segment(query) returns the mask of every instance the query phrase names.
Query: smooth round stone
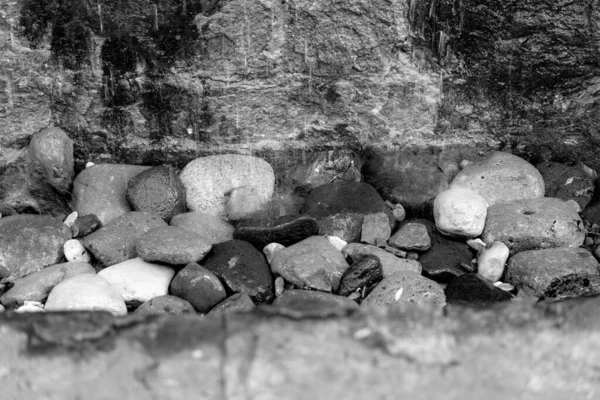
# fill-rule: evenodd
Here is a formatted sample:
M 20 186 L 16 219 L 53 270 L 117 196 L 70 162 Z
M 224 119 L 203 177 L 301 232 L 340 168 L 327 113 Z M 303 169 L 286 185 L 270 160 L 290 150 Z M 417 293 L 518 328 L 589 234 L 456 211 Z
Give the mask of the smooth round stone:
M 139 257 L 149 262 L 159 262 L 174 265 L 183 265 L 201 260 L 210 250 L 212 245 L 205 237 L 190 231 L 175 227 L 169 226 L 164 226 L 149 230 L 137 240 L 135 247 L 135 251 Z
M 286 290 L 282 295 L 274 300 L 272 308 L 265 308 L 265 311 L 273 312 L 297 319 L 308 318 L 324 318 L 336 316 L 344 316 L 359 309 L 358 305 L 352 300 L 345 297 L 318 291 L 296 290 Z
M 357 260 L 365 256 L 370 255 L 376 256 L 381 261 L 383 277 L 387 277 L 397 272 L 413 272 L 420 275 L 422 271 L 422 266 L 418 261 L 412 260 L 408 260 L 404 258 L 400 258 L 385 250 L 372 245 L 367 245 L 355 243 L 350 243 L 342 249 L 342 253 L 345 257 L 349 257 L 354 260 Z
M 45 181 L 58 190 L 65 193 L 70 187 L 73 180 L 74 174 L 73 142 L 63 130 L 57 127 L 49 127 L 32 136 L 28 148 L 30 158 L 34 168 L 43 171 Z
M 417 274 L 409 272 L 401 272 L 385 278 L 380 282 L 362 302 L 361 306 L 389 305 L 397 303 L 414 303 L 418 304 L 427 303 L 442 306 L 446 305 L 446 300 L 444 291 L 440 285 L 434 281 Z
M 431 240 L 426 226 L 420 223 L 412 222 L 408 222 L 403 224 L 393 236 L 389 239 L 388 243 L 392 246 L 402 250 L 411 251 L 409 250 L 422 251 L 427 251 L 431 246 Z
M 458 277 L 449 282 L 445 289 L 445 293 L 448 303 L 455 304 L 462 304 L 483 306 L 492 304 L 497 302 L 508 301 L 514 297 L 511 294 L 494 286 L 490 282 L 479 275 L 474 273 L 469 273 Z
M 67 216 L 67 217 L 63 222 L 65 225 L 71 228 L 78 217 L 78 215 L 77 211 L 73 211 L 72 213 Z
M 170 222 L 170 225 L 194 232 L 203 236 L 211 242 L 211 244 L 221 243 L 233 239 L 233 233 L 235 229 L 232 225 L 217 216 L 199 212 L 186 212 L 188 213 L 179 214 L 173 217 Z
M 18 313 L 43 312 L 45 311 L 44 306 L 41 302 L 33 301 L 25 301 L 23 305 L 15 309 L 14 311 Z
M 78 238 L 86 236 L 99 229 L 102 225 L 102 224 L 95 214 L 89 214 L 87 215 L 78 217 L 74 222 L 71 228 L 74 238 Z
M 341 278 L 337 294 L 341 296 L 348 296 L 358 290 L 364 290 L 364 294 L 368 295 L 374 286 L 378 284 L 383 278 L 383 272 L 380 260 L 376 256 L 368 255 L 354 262 L 344 273 Z
M 85 248 L 78 239 L 72 239 L 64 243 L 63 249 L 65 257 L 68 261 L 80 261 L 88 263 L 91 261 L 91 257 Z
M 270 243 L 263 248 L 263 252 L 269 264 L 271 263 L 275 253 L 286 248 L 282 245 L 278 243 Z
M 480 253 L 477 264 L 478 264 L 478 272 L 483 278 L 492 283 L 499 281 L 504 272 L 505 264 L 508 259 L 510 251 L 508 247 L 502 242 L 495 242 L 490 247 L 485 249 Z
M 106 279 L 120 294 L 124 301 L 138 301 L 142 303 L 156 297 L 168 294 L 168 289 L 175 272 L 173 269 L 162 265 L 150 263 L 145 261 L 140 258 L 134 258 L 108 267 L 100 271 L 97 275 Z
M 256 307 L 251 298 L 247 294 L 243 293 L 236 293 L 229 297 L 224 300 L 213 308 L 207 315 L 211 316 L 229 314 L 243 312 L 247 312 L 251 311 Z
M 216 305 L 226 298 L 226 291 L 222 284 L 219 280 L 212 272 L 196 263 L 190 263 L 178 272 L 173 279 L 170 286 L 170 292 L 174 295 L 186 300 L 190 302 L 199 313 L 207 313 Z
M 45 311 L 106 311 L 118 316 L 122 316 L 127 314 L 127 307 L 119 291 L 114 287 L 102 276 L 89 274 L 82 274 L 67 279 L 55 286 L 50 293 L 46 302 L 45 307 Z
M 481 235 L 484 228 L 487 214 L 487 204 L 482 196 L 470 190 L 464 189 L 449 189 L 439 194 L 436 198 L 434 202 L 433 212 L 436 225 L 439 232 L 452 236 L 458 236 L 472 238 Z
M 172 295 L 164 295 L 153 298 L 147 301 L 142 304 L 135 310 L 134 314 L 138 314 L 144 316 L 166 314 L 178 315 L 187 314 L 195 314 L 196 312 L 191 303 L 186 300 L 180 298 Z
M 262 249 L 270 243 L 275 242 L 287 247 L 309 237 L 317 234 L 319 227 L 316 219 L 306 215 L 289 215 L 271 219 L 249 220 L 241 222 L 237 227 L 233 235 L 235 239 L 243 240 L 252 244 L 258 249 Z
M 95 166 L 93 165 L 97 165 L 96 164 L 90 161 L 91 162 L 87 162 L 85 165 L 85 168 L 89 168 Z

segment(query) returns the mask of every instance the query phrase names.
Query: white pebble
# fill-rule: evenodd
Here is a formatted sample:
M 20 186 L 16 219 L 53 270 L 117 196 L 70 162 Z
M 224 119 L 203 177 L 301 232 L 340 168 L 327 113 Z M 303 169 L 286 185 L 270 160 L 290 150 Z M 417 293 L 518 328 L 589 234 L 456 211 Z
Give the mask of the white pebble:
M 275 293 L 276 297 L 280 297 L 283 294 L 284 290 L 284 284 L 285 282 L 283 278 L 281 277 L 279 277 L 275 279 Z
M 472 163 L 468 160 L 462 160 L 459 165 L 460 168 L 463 169 L 468 166 L 468 165 Z
M 42 303 L 35 301 L 25 301 L 23 302 L 25 303 L 14 311 L 20 313 L 27 312 L 42 312 L 44 311 L 44 307 Z
M 77 219 L 78 217 L 78 213 L 79 212 L 75 211 L 73 212 L 67 216 L 63 223 L 67 226 L 69 227 L 73 227 L 72 226 Z
M 466 241 L 466 244 L 473 249 L 479 252 L 485 249 L 486 248 L 486 244 L 481 239 L 477 238 L 478 239 L 470 239 Z
M 509 292 L 514 290 L 514 286 L 510 284 L 501 282 L 502 281 L 499 281 L 493 284 L 495 285 L 493 286 L 497 287 L 502 290 Z
M 270 243 L 263 248 L 263 252 L 265 255 L 268 263 L 271 264 L 271 262 L 275 254 L 276 253 L 281 250 L 285 249 L 285 246 L 282 245 L 278 243 Z
M 568 200 L 565 202 L 575 210 L 575 212 L 580 212 L 581 210 L 580 204 L 575 201 L 576 200 L 571 199 L 569 200 Z
M 66 241 L 63 247 L 65 256 L 68 261 L 74 261 L 74 260 L 86 262 L 90 263 L 91 259 L 89 254 L 79 240 L 75 239 L 73 239 Z
M 478 273 L 485 279 L 490 282 L 495 283 L 501 278 L 505 268 L 505 264 L 509 256 L 509 249 L 503 242 L 495 242 L 481 253 L 478 259 Z
M 91 167 L 95 165 L 95 163 L 91 162 L 87 162 L 85 166 L 85 168 L 87 168 Z
M 406 212 L 402 205 L 397 203 L 392 211 L 395 218 L 397 222 L 402 222 L 406 217 Z
M 0 312 L 2 312 L 6 309 L 5 308 L 1 303 L 0 305 Z
M 334 247 L 340 251 L 347 245 L 347 242 L 340 238 L 336 236 L 326 236 L 329 241 Z

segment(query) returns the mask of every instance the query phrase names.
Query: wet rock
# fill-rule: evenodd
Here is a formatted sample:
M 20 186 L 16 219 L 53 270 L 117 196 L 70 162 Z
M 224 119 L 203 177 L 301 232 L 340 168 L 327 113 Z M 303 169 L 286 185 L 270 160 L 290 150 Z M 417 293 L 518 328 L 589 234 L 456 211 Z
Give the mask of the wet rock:
M 118 290 L 114 287 L 102 276 L 90 274 L 81 274 L 65 280 L 55 286 L 51 291 L 45 304 L 45 311 L 106 311 L 118 316 L 127 315 L 127 309 L 125 303 Z
M 592 196 L 594 187 L 593 183 L 589 180 L 580 167 L 576 166 L 572 166 L 556 162 L 547 161 L 535 166 L 543 177 L 545 184 L 545 197 L 559 198 L 566 201 L 575 200 L 582 210 L 590 203 Z
M 598 263 L 591 253 L 581 248 L 555 248 L 549 249 L 523 251 L 511 257 L 506 268 L 504 281 L 512 285 L 517 289 L 531 291 L 533 295 L 539 298 L 557 300 L 585 296 L 596 295 L 600 293 L 600 279 Z
M 127 260 L 137 256 L 135 245 L 138 239 L 153 228 L 167 226 L 165 222 L 159 217 L 155 215 L 143 212 L 130 212 L 119 217 L 83 239 L 83 244 L 95 257 L 99 261 L 105 266 L 110 266 Z
M 210 250 L 212 246 L 204 237 L 194 232 L 176 227 L 168 226 L 163 226 L 148 230 L 135 242 L 135 253 L 144 260 L 150 262 L 154 262 L 165 263 L 173 265 L 183 265 L 201 260 Z
M 262 253 L 249 243 L 241 240 L 232 240 L 214 245 L 211 251 L 202 261 L 202 265 L 216 275 L 224 285 L 228 293 L 232 293 L 239 292 L 247 294 L 256 303 L 267 302 L 274 298 L 273 276 L 265 258 Z
M 272 167 L 265 161 L 256 157 L 242 155 L 228 154 L 202 157 L 188 163 L 182 171 L 180 177 L 186 190 L 187 204 L 189 209 L 193 211 L 200 211 L 227 219 L 225 207 L 225 194 L 230 193 L 233 189 L 243 186 L 248 186 L 256 189 L 256 195 L 261 201 L 261 205 L 267 203 L 273 194 L 275 177 Z
M 345 297 L 323 292 L 302 290 L 287 290 L 272 303 L 277 313 L 296 319 L 309 318 L 325 318 L 335 316 L 344 316 L 351 312 L 358 310 L 358 305 L 353 301 Z
M 349 266 L 341 252 L 339 252 L 324 236 L 313 236 L 286 248 L 276 253 L 271 264 L 271 268 L 273 272 L 282 276 L 285 280 L 294 284 L 300 287 L 306 287 L 329 292 L 337 290 L 341 277 Z
M 229 314 L 234 313 L 247 312 L 251 311 L 256 307 L 251 298 L 247 294 L 243 293 L 236 293 L 227 298 L 213 308 L 207 315 L 211 316 Z
M 149 263 L 139 258 L 134 258 L 108 267 L 98 272 L 98 275 L 106 279 L 121 295 L 124 301 L 128 302 L 133 301 L 137 301 L 142 303 L 156 297 L 168 294 L 169 285 L 175 274 L 173 269 L 162 265 Z
M 133 211 L 142 211 L 152 213 L 158 215 L 168 223 L 172 217 L 178 214 L 183 213 L 187 210 L 185 194 L 185 189 L 175 170 L 169 166 L 157 166 L 146 170 L 138 174 L 129 181 L 127 186 L 126 197 Z
M 360 304 L 364 307 L 379 305 L 388 305 L 398 303 L 414 303 L 418 304 L 427 303 L 445 306 L 446 302 L 444 291 L 440 285 L 434 281 L 417 274 L 410 272 L 399 272 L 383 279 Z
M 73 224 L 71 228 L 74 238 L 78 238 L 86 236 L 100 228 L 103 225 L 95 214 L 89 214 L 84 216 L 79 216 Z
M 342 253 L 345 257 L 349 257 L 353 260 L 357 260 L 365 256 L 375 256 L 381 261 L 383 277 L 387 277 L 397 272 L 412 272 L 417 274 L 421 274 L 422 270 L 421 264 L 417 261 L 413 260 L 408 260 L 404 258 L 400 258 L 387 251 L 372 245 L 368 245 L 355 243 L 351 243 L 343 248 Z
M 456 236 L 472 238 L 481 235 L 484 227 L 487 213 L 487 204 L 482 196 L 470 190 L 462 189 L 449 189 L 439 194 L 434 201 L 433 212 L 437 229 L 442 233 L 452 236 Z
M 210 311 L 216 305 L 226 298 L 226 293 L 225 289 L 217 277 L 211 271 L 193 262 L 186 266 L 176 274 L 171 283 L 170 290 L 172 294 L 190 302 L 197 311 L 204 314 Z
M 103 225 L 105 225 L 120 216 L 132 211 L 126 198 L 127 186 L 129 181 L 138 174 L 146 170 L 151 167 L 144 166 L 115 164 L 100 164 L 85 169 L 77 175 L 73 184 L 73 196 L 75 209 L 81 215 L 95 214 Z
M 446 298 L 449 304 L 458 304 L 482 306 L 487 306 L 497 302 L 508 301 L 514 297 L 509 293 L 496 287 L 478 274 L 472 273 L 468 273 L 456 278 L 449 282 L 445 289 Z
M 557 247 L 577 247 L 584 243 L 585 231 L 582 220 L 576 212 L 562 200 L 551 198 L 536 199 L 522 200 L 504 204 L 497 204 L 488 208 L 488 214 L 482 238 L 486 243 L 492 243 L 496 241 L 501 241 L 505 243 L 513 254 L 526 250 Z
M 65 257 L 68 261 L 80 261 L 88 263 L 91 261 L 91 257 L 79 240 L 75 239 L 70 239 L 63 245 L 63 249 Z
M 374 245 L 385 244 L 391 235 L 391 230 L 388 216 L 384 213 L 377 213 L 375 214 L 367 214 L 364 218 L 361 230 L 361 242 Z
M 175 296 L 169 295 L 164 295 L 153 298 L 147 301 L 142 304 L 135 310 L 134 314 L 145 316 L 152 315 L 170 314 L 172 315 L 195 314 L 196 312 L 192 304 L 185 300 Z
M 427 251 L 431 246 L 431 240 L 426 226 L 417 222 L 408 222 L 401 225 L 397 232 L 390 238 L 388 242 L 391 246 L 407 251 Z
M 21 305 L 26 301 L 32 301 L 43 302 L 47 297 L 53 287 L 64 280 L 76 275 L 83 274 L 96 274 L 94 269 L 89 263 L 78 261 L 72 261 L 66 263 L 58 264 L 46 267 L 21 278 L 14 282 L 14 286 L 0 297 L 0 302 L 8 308 L 14 308 Z
M 316 219 L 306 215 L 289 215 L 271 219 L 249 220 L 241 222 L 237 227 L 233 235 L 234 239 L 244 240 L 254 245 L 257 249 L 261 250 L 267 245 L 274 242 L 285 246 L 289 246 L 317 234 L 319 227 Z
M 364 215 L 359 213 L 351 213 L 344 212 L 336 214 L 318 219 L 319 233 L 320 235 L 337 237 L 347 242 L 360 242 L 361 236 L 362 226 L 364 219 Z
M 375 256 L 369 255 L 354 261 L 341 277 L 337 293 L 339 296 L 348 296 L 353 293 L 359 291 L 364 291 L 360 294 L 364 297 L 369 294 L 373 287 L 379 283 L 383 278 L 383 272 L 380 260 Z
M 43 177 L 49 184 L 60 192 L 66 193 L 70 188 L 74 175 L 73 142 L 63 130 L 57 127 L 49 127 L 32 136 L 28 149 L 32 167 L 37 169 L 42 172 Z
M 526 161 L 512 154 L 504 152 L 494 152 L 481 161 L 470 164 L 455 177 L 451 185 L 451 189 L 470 189 L 483 197 L 489 206 L 497 204 L 507 203 L 519 200 L 540 198 L 544 196 L 545 190 L 544 180 L 538 170 Z
M 502 242 L 495 242 L 489 247 L 483 250 L 479 256 L 477 264 L 478 265 L 477 270 L 480 276 L 491 283 L 499 281 L 503 274 L 506 262 L 509 256 L 509 248 Z
M 8 279 L 14 280 L 47 266 L 55 264 L 61 261 L 64 255 L 63 248 L 64 243 L 71 238 L 71 230 L 59 220 L 49 216 L 29 215 L 23 214 L 5 217 L 0 219 L 0 264 L 10 272 Z
M 233 239 L 233 235 L 235 228 L 230 224 L 219 217 L 214 215 L 198 212 L 186 212 L 188 213 L 179 214 L 173 217 L 170 223 L 170 225 L 191 231 L 203 236 L 213 244 L 224 242 Z

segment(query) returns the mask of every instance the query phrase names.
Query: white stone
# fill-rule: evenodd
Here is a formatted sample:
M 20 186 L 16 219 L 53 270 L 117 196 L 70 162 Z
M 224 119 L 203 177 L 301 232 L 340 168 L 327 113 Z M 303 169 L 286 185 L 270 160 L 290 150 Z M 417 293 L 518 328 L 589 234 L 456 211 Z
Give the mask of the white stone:
M 125 301 L 137 300 L 135 301 L 145 302 L 159 296 L 167 295 L 170 283 L 176 272 L 172 268 L 157 264 L 147 262 L 138 257 L 111 266 L 100 271 L 98 275 L 104 278 L 118 291 Z
M 276 297 L 280 297 L 283 293 L 284 292 L 284 288 L 285 280 L 281 277 L 277 277 L 275 280 L 275 293 Z
M 473 249 L 479 252 L 480 251 L 484 250 L 486 246 L 485 242 L 484 242 L 479 238 L 475 238 L 477 239 L 470 239 L 466 241 L 466 244 Z
M 463 169 L 467 167 L 467 166 L 473 162 L 470 161 L 465 159 L 463 160 L 459 163 L 460 170 L 461 169 Z
M 509 248 L 502 242 L 495 242 L 481 253 L 478 259 L 478 274 L 491 283 L 495 283 L 501 278 L 505 268 L 505 264 L 509 256 Z
M 441 233 L 454 236 L 475 237 L 481 235 L 485 226 L 487 211 L 487 204 L 483 197 L 473 191 L 466 189 L 449 189 L 439 194 L 434 201 L 434 217 L 437 228 Z
M 85 168 L 87 168 L 91 167 L 95 165 L 95 163 L 94 163 L 90 161 L 91 162 L 87 162 L 85 165 Z
M 14 310 L 16 311 L 15 312 L 21 313 L 32 312 L 44 312 L 44 306 L 42 303 L 35 301 L 25 301 L 23 305 Z
M 66 242 L 63 246 L 65 257 L 68 261 L 82 261 L 88 263 L 91 261 L 91 257 L 85 248 L 78 239 L 71 239 Z
M 63 222 L 66 226 L 71 227 L 77 219 L 78 217 L 78 212 L 76 211 L 74 211 L 70 214 L 69 214 Z
M 0 304 L 0 312 L 4 312 L 5 311 L 5 307 L 4 306 Z
M 329 241 L 334 247 L 340 251 L 342 251 L 347 244 L 347 242 L 340 238 L 336 236 L 326 236 Z
M 46 302 L 45 307 L 45 311 L 106 311 L 118 316 L 127 315 L 127 309 L 126 305 L 118 290 L 111 285 L 106 279 L 99 275 L 85 274 L 81 274 L 67 279 L 55 286 L 50 293 Z
M 286 247 L 278 243 L 270 243 L 263 248 L 263 253 L 264 253 L 268 263 L 270 264 L 276 252 L 280 251 Z
M 394 208 L 392 210 L 394 216 L 397 222 L 403 222 L 406 217 L 406 212 L 404 208 L 401 204 L 396 204 Z
M 515 289 L 514 286 L 508 283 L 506 283 L 498 281 L 499 282 L 494 283 L 494 286 L 502 290 L 509 292 L 514 290 Z

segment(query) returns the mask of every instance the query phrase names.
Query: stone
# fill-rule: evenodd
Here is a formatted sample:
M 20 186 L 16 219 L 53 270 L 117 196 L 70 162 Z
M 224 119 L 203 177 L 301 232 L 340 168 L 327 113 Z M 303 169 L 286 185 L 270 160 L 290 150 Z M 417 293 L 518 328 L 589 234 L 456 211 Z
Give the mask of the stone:
M 388 240 L 388 244 L 399 249 L 408 251 L 412 250 L 419 251 L 427 251 L 431 246 L 431 240 L 426 226 L 417 222 L 408 222 L 401 225 L 397 232 Z
M 261 210 L 266 204 L 263 198 L 259 194 L 255 187 L 247 185 L 243 185 L 232 189 L 232 190 L 226 193 L 225 206 L 225 211 L 226 219 L 230 221 L 237 221 L 251 218 Z
M 233 238 L 246 241 L 254 245 L 257 249 L 261 250 L 268 244 L 273 242 L 278 243 L 284 246 L 289 246 L 318 233 L 319 226 L 315 218 L 305 215 L 288 215 L 283 217 L 241 221 L 234 232 Z
M 577 213 L 562 200 L 551 198 L 541 198 L 517 201 L 511 203 L 497 204 L 488 208 L 488 213 L 482 239 L 487 243 L 501 241 L 505 243 L 513 254 L 526 250 L 559 247 L 577 247 L 584 243 L 585 231 L 582 220 Z
M 266 258 L 268 263 L 271 264 L 273 258 L 276 252 L 280 251 L 286 247 L 278 243 L 271 243 L 269 244 L 263 248 L 263 252 Z
M 210 316 L 226 315 L 227 314 L 248 312 L 253 310 L 256 307 L 251 298 L 247 294 L 243 293 L 235 293 L 214 307 L 212 309 L 207 315 Z
M 0 313 L 1 313 L 5 311 L 5 307 L 4 306 L 0 304 Z
M 47 297 L 54 286 L 66 279 L 81 274 L 96 274 L 95 270 L 90 264 L 80 261 L 73 261 L 46 267 L 23 277 L 14 282 L 14 286 L 0 297 L 0 303 L 9 308 L 14 308 L 24 304 L 25 301 L 30 301 L 43 302 Z
M 313 236 L 286 248 L 276 253 L 271 264 L 271 270 L 282 277 L 287 281 L 301 288 L 306 287 L 318 290 L 329 292 L 337 290 L 341 278 L 343 274 L 349 266 L 341 252 L 339 252 L 324 236 Z
M 379 283 L 383 278 L 383 272 L 380 260 L 376 256 L 368 255 L 353 262 L 341 277 L 339 286 L 336 294 L 343 296 L 348 296 L 354 292 L 361 291 L 361 296 L 364 297 L 369 294 L 373 287 Z
M 325 236 L 333 236 L 338 237 L 346 242 L 360 242 L 362 226 L 364 219 L 364 215 L 359 213 L 351 213 L 344 212 L 325 217 L 318 220 L 319 229 L 318 234 Z
M 380 305 L 389 305 L 397 303 L 434 304 L 440 306 L 446 305 L 446 300 L 444 291 L 440 285 L 434 281 L 420 275 L 410 272 L 399 272 L 383 279 L 361 303 L 361 307 L 366 307 Z
M 331 182 L 335 179 L 358 182 L 361 181 L 360 167 L 362 163 L 360 156 L 353 151 L 341 148 L 327 151 L 312 151 L 305 156 L 302 160 L 288 169 L 287 178 L 297 186 L 307 187 L 311 189 Z
M 512 154 L 504 152 L 494 152 L 484 159 L 467 166 L 455 177 L 451 184 L 451 189 L 470 189 L 483 197 L 489 206 L 521 200 L 543 198 L 545 191 L 545 187 L 543 177 L 537 169 L 525 160 Z
M 40 312 L 44 312 L 44 306 L 42 303 L 34 301 L 26 301 L 25 303 L 14 310 L 15 312 L 19 313 Z
M 256 303 L 268 302 L 274 298 L 273 276 L 270 268 L 263 254 L 248 242 L 234 239 L 226 242 L 219 243 L 214 245 L 211 251 L 203 260 L 201 265 L 215 274 L 223 284 L 228 294 L 238 292 L 247 294 Z
M 159 216 L 168 223 L 175 215 L 186 212 L 186 204 L 185 189 L 179 177 L 176 172 L 172 167 L 163 165 L 147 169 L 130 179 L 127 185 L 126 197 L 133 211 L 142 211 L 152 213 Z
M 545 184 L 545 197 L 558 198 L 567 201 L 574 200 L 582 210 L 590 203 L 594 187 L 593 182 L 591 182 L 581 168 L 551 161 L 545 161 L 535 166 L 543 177 Z
M 33 135 L 29 144 L 28 149 L 32 167 L 37 169 L 42 172 L 43 179 L 60 192 L 66 193 L 69 190 L 73 180 L 74 174 L 73 142 L 63 130 L 57 127 L 49 127 Z
M 479 306 L 487 306 L 499 302 L 512 300 L 513 296 L 509 293 L 496 287 L 486 279 L 475 273 L 468 273 L 451 280 L 445 288 L 446 301 L 450 304 L 472 305 Z
M 165 263 L 173 265 L 184 265 L 201 260 L 210 250 L 212 246 L 210 242 L 203 236 L 191 231 L 176 227 L 170 226 L 164 226 L 151 229 L 138 238 L 135 244 L 135 253 L 144 260 L 150 262 L 154 262 Z
M 18 214 L 16 210 L 8 204 L 3 202 L 0 202 L 0 214 L 4 217 L 11 216 L 9 215 L 14 215 Z
M 259 206 L 268 203 L 274 191 L 275 176 L 272 167 L 265 161 L 257 157 L 233 154 L 217 155 L 198 158 L 187 164 L 179 175 L 185 187 L 188 209 L 219 216 L 224 219 L 228 217 L 225 209 L 226 201 L 225 194 L 230 193 L 233 189 L 243 186 L 253 187 L 256 191 L 256 197 L 261 200 Z
M 204 314 L 209 312 L 215 306 L 226 298 L 226 293 L 225 289 L 217 277 L 210 271 L 194 262 L 187 265 L 176 274 L 171 283 L 170 290 L 172 294 L 190 302 L 197 311 Z
M 106 311 L 111 313 L 116 316 L 122 316 L 127 314 L 127 307 L 119 291 L 114 287 L 103 277 L 99 275 L 89 274 L 80 274 L 67 279 L 56 285 L 49 294 L 45 306 L 45 311 Z
M 10 272 L 8 279 L 13 281 L 32 272 L 36 271 L 46 266 L 55 264 L 61 261 L 64 255 L 63 248 L 64 243 L 71 238 L 71 230 L 59 220 L 49 216 L 21 214 L 9 216 L 0 219 L 0 264 Z
M 385 213 L 381 212 L 382 213 L 369 214 L 365 215 L 364 218 L 361 231 L 361 242 L 374 245 L 387 242 L 391 235 L 391 230 L 388 217 Z
M 151 299 L 143 303 L 135 310 L 134 314 L 144 316 L 170 314 L 174 315 L 195 314 L 196 312 L 192 304 L 185 300 L 172 295 L 163 295 Z
M 401 222 L 405 220 L 406 216 L 406 212 L 404 208 L 401 204 L 395 204 L 393 208 L 392 207 L 392 212 L 397 222 Z
M 95 257 L 99 261 L 105 266 L 109 266 L 137 257 L 135 247 L 137 240 L 150 230 L 157 227 L 168 226 L 159 216 L 143 212 L 129 212 L 117 218 L 101 228 L 87 236 L 83 240 L 83 244 Z
M 340 251 L 348 244 L 346 241 L 336 236 L 326 236 L 329 241 L 334 247 Z
M 76 221 L 73 224 L 71 228 L 74 238 L 78 238 L 86 236 L 99 229 L 103 225 L 95 214 L 89 214 L 87 215 L 78 217 Z
M 345 257 L 349 257 L 353 260 L 357 260 L 365 256 L 371 255 L 376 257 L 380 260 L 382 267 L 382 272 L 384 278 L 394 274 L 397 272 L 412 272 L 417 274 L 421 274 L 422 270 L 421 264 L 417 261 L 400 258 L 387 251 L 372 245 L 368 245 L 355 243 L 351 243 L 343 248 L 342 253 Z
M 549 249 L 523 251 L 514 255 L 510 258 L 506 267 L 504 281 L 512 285 L 520 291 L 524 289 L 531 292 L 534 296 L 544 300 L 558 300 L 585 296 L 598 295 L 600 291 L 600 279 L 598 262 L 590 252 L 581 248 L 570 248 L 562 247 Z
M 134 258 L 108 267 L 98 272 L 98 275 L 106 279 L 120 294 L 125 302 L 137 301 L 142 303 L 156 297 L 168 294 L 168 288 L 176 272 L 172 268 L 157 264 L 150 263 L 145 261 L 140 258 Z
M 91 162 L 87 162 L 85 165 L 85 168 L 89 168 L 95 165 L 96 165 L 96 164 L 90 161 Z
M 470 239 L 466 241 L 466 243 L 469 247 L 478 252 L 478 253 L 482 251 L 486 248 L 486 244 L 479 238 L 475 239 Z
M 515 290 L 515 288 L 513 285 L 499 281 L 494 283 L 494 286 L 506 292 L 511 292 Z
M 446 235 L 473 238 L 481 235 L 484 228 L 487 214 L 487 204 L 482 196 L 470 190 L 453 188 L 445 191 L 439 194 L 434 201 L 433 210 L 434 218 L 438 231 Z
M 490 246 L 483 250 L 480 254 L 477 262 L 479 275 L 491 283 L 494 283 L 500 280 L 503 274 L 506 262 L 509 256 L 510 249 L 502 242 L 495 242 Z
M 72 213 L 67 216 L 67 217 L 63 222 L 65 225 L 71 228 L 77 219 L 78 218 L 78 214 L 77 211 L 73 211 Z
M 233 239 L 233 235 L 235 228 L 230 224 L 217 216 L 200 212 L 193 211 L 174 216 L 170 222 L 170 225 L 191 231 L 204 236 L 212 244 L 228 241 Z
M 285 289 L 285 280 L 281 277 L 277 277 L 275 280 L 275 295 L 276 297 L 280 297 L 284 291 Z
M 344 316 L 359 309 L 358 305 L 353 301 L 345 297 L 323 292 L 302 290 L 287 290 L 279 297 L 274 300 L 273 305 L 277 313 L 296 319 L 309 318 L 324 318 L 336 316 Z
M 144 166 L 115 164 L 100 164 L 85 169 L 78 174 L 73 183 L 73 195 L 75 210 L 81 215 L 95 214 L 104 226 L 121 215 L 131 212 L 132 210 L 126 198 L 127 186 L 129 181 L 138 174 L 146 170 L 151 167 Z
M 63 249 L 65 257 L 68 261 L 80 261 L 88 263 L 91 261 L 91 257 L 85 248 L 79 240 L 75 239 L 70 239 L 63 245 Z

